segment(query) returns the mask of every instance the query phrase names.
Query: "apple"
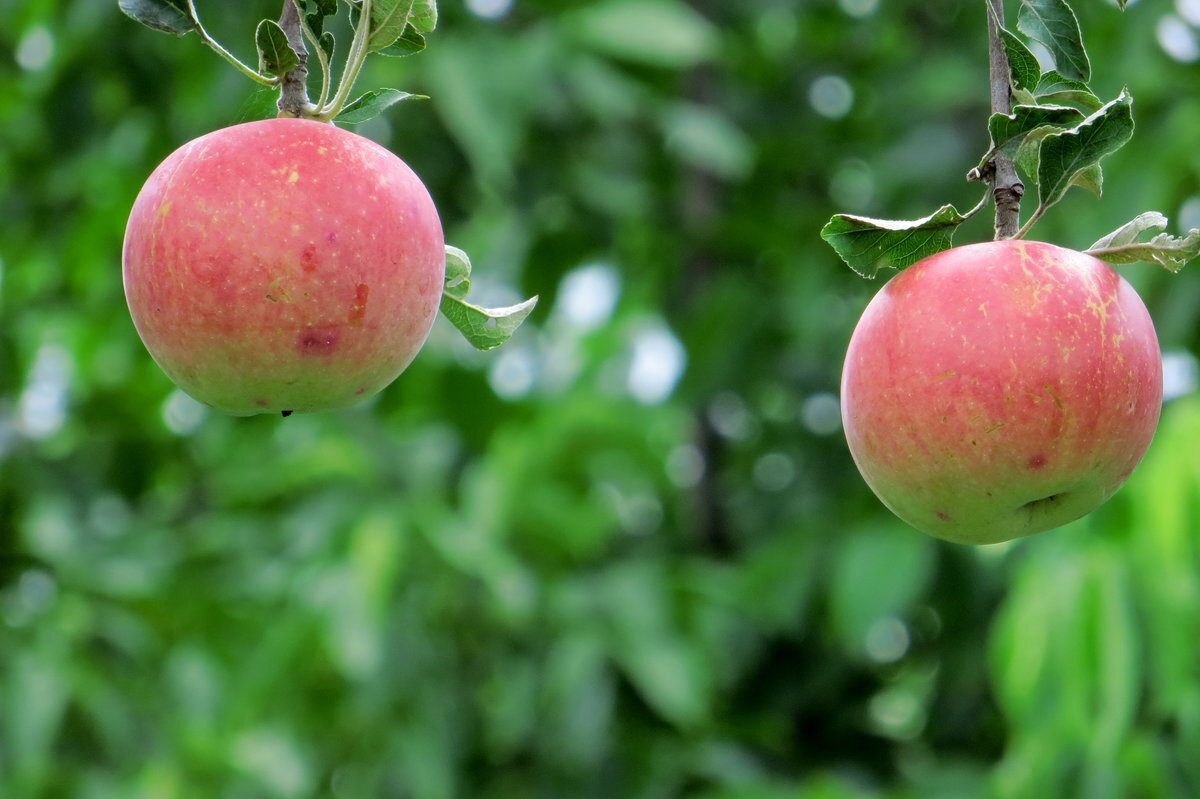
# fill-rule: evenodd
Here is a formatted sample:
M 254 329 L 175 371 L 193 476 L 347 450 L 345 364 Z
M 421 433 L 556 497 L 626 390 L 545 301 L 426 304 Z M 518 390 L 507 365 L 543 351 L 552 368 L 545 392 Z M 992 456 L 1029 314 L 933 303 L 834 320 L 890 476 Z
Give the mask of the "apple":
M 435 205 L 422 182 L 402 160 L 373 141 L 324 122 L 279 118 L 241 124 L 206 134 L 180 147 L 155 169 L 133 203 L 123 247 L 124 287 L 133 322 L 149 352 L 171 380 L 197 400 L 229 414 L 310 412 L 348 407 L 381 391 L 407 367 L 426 340 L 439 308 L 446 270 L 443 232 Z
M 1161 356 L 1152 320 L 1135 290 L 1112 268 L 1089 255 L 1043 243 L 1006 240 L 962 246 L 927 257 L 893 277 L 868 304 L 852 336 L 842 375 L 841 406 L 848 447 L 866 482 L 887 507 L 912 526 L 938 538 L 972 544 L 995 543 L 1047 530 L 1084 516 L 1105 501 L 1125 482 L 1148 448 L 1158 422 L 1162 400 Z

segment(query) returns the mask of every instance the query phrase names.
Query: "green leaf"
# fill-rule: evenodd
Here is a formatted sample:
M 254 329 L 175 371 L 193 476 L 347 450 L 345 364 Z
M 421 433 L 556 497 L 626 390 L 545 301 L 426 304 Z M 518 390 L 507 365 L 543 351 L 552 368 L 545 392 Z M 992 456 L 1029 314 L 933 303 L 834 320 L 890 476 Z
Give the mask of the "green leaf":
M 1101 198 L 1103 193 L 1103 174 L 1100 166 L 1097 164 L 1079 171 L 1073 179 L 1072 184 L 1088 190 L 1094 194 L 1097 198 Z
M 506 342 L 534 308 L 538 300 L 537 295 L 517 305 L 500 308 L 488 309 L 465 302 L 470 286 L 471 263 L 465 252 L 460 249 L 446 245 L 446 276 L 441 311 L 459 330 L 470 343 L 479 350 L 490 350 Z
M 185 0 L 119 0 L 119 9 L 133 19 L 155 30 L 182 36 L 196 29 L 196 24 L 189 11 Z
M 1062 129 L 1051 126 L 1043 126 L 1027 133 L 1022 140 L 1013 157 L 1016 167 L 1025 175 L 1031 179 L 1036 179 L 1038 172 L 1038 167 L 1040 159 L 1040 146 L 1043 138 L 1047 135 Z
M 389 107 L 399 102 L 407 100 L 428 99 L 427 96 L 413 94 L 390 88 L 368 91 L 346 105 L 334 120 L 346 124 L 359 124 L 375 117 Z
M 680 0 L 607 0 L 602 2 L 580 4 L 580 9 L 564 17 L 565 26 L 582 45 L 610 56 L 652 66 L 681 69 L 694 66 L 715 56 L 720 44 L 718 31 L 708 19 Z
M 410 23 L 405 29 L 403 34 L 390 45 L 375 52 L 381 55 L 391 57 L 402 57 L 421 52 L 426 48 L 425 36 Z
M 438 15 L 436 0 L 415 0 L 412 5 L 409 23 L 422 33 L 427 34 L 433 32 L 437 25 Z
M 1070 102 L 1084 107 L 1091 111 L 1097 110 L 1103 106 L 1103 102 L 1095 95 L 1085 83 L 1065 77 L 1054 69 L 1042 75 L 1036 92 L 1038 100 L 1052 103 L 1061 102 Z
M 1132 99 L 1124 89 L 1119 97 L 1106 105 L 1071 130 L 1048 133 L 1042 140 L 1037 175 L 1040 205 L 1044 210 L 1059 201 L 1081 172 L 1099 163 L 1101 159 L 1119 149 L 1131 138 L 1134 128 L 1131 110 Z
M 1020 39 L 1006 29 L 1001 28 L 1000 33 L 1006 52 L 1010 68 L 1011 77 L 1014 88 L 1031 92 L 1037 89 L 1041 75 L 1041 68 L 1036 58 Z
M 389 46 L 402 36 L 406 28 L 415 0 L 374 0 L 371 7 L 370 31 L 368 37 L 368 51 L 380 50 Z
M 1065 0 L 1021 0 L 1017 26 L 1019 30 L 1046 47 L 1052 56 L 1058 71 L 1066 77 L 1085 82 L 1090 79 L 1090 63 L 1082 42 L 1082 36 L 1076 16 Z
M 338 7 L 337 0 L 298 0 L 301 10 L 304 14 L 305 22 L 314 35 L 320 37 L 324 31 L 324 17 L 335 15 Z
M 288 41 L 287 35 L 278 23 L 269 19 L 264 19 L 257 26 L 255 38 L 259 56 L 260 71 L 270 75 L 281 76 L 296 68 L 300 62 L 299 55 L 293 50 Z
M 1148 241 L 1141 241 L 1142 234 L 1148 231 L 1164 231 L 1168 221 L 1163 214 L 1156 212 L 1144 212 L 1129 222 L 1094 243 L 1086 252 L 1091 255 L 1112 264 L 1125 264 L 1139 262 L 1155 263 L 1173 272 L 1177 272 L 1190 260 L 1200 256 L 1200 229 L 1191 229 L 1183 239 L 1163 232 L 1154 236 Z
M 915 221 L 882 220 L 843 214 L 835 215 L 821 231 L 821 236 L 854 271 L 867 278 L 874 278 L 880 270 L 888 267 L 902 269 L 928 256 L 950 248 L 955 229 L 969 217 L 961 215 L 952 205 L 944 205 L 931 215 Z
M 992 144 L 990 149 L 978 165 L 980 169 L 1000 151 L 1011 157 L 1024 139 L 1031 131 L 1045 127 L 1052 128 L 1070 128 L 1084 118 L 1084 114 L 1073 107 L 1061 106 L 1016 105 L 1011 114 L 993 114 L 987 123 Z
M 464 299 L 469 292 L 472 267 L 469 257 L 463 250 L 449 245 L 445 245 L 446 263 L 444 285 L 444 292 L 456 299 Z

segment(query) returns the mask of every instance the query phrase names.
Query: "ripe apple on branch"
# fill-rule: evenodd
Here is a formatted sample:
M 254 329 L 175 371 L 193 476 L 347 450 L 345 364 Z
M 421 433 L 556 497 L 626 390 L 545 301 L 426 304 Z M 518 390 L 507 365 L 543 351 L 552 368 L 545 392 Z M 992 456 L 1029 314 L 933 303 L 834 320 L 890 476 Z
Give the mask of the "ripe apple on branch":
M 1004 27 L 1003 0 L 987 0 L 992 111 L 988 126 L 992 146 L 966 177 L 989 185 L 979 204 L 963 215 L 949 204 L 919 221 L 892 221 L 840 214 L 829 220 L 821 235 L 851 267 L 868 279 L 887 267 L 901 269 L 868 304 L 851 338 L 843 371 L 840 401 L 850 453 L 871 489 L 897 516 L 930 535 L 961 543 L 995 543 L 1047 530 L 1084 516 L 1105 501 L 1124 483 L 1151 444 L 1162 402 L 1161 356 L 1151 317 L 1133 288 L 1109 265 L 1148 261 L 1175 271 L 1200 254 L 1200 229 L 1178 238 L 1164 232 L 1168 220 L 1156 212 L 1143 213 L 1082 253 L 1022 238 L 1073 184 L 1101 193 L 1101 160 L 1127 143 L 1133 134 L 1132 99 L 1126 91 L 1105 104 L 1089 89 L 1090 65 L 1076 19 L 1065 0 L 1022 0 L 1016 29 L 1049 51 L 1055 67 L 1044 72 L 1021 38 Z M 953 248 L 954 230 L 989 203 L 994 202 L 996 241 Z M 1021 173 L 1036 187 L 1036 209 L 1020 224 L 1021 199 L 1027 192 Z
M 264 20 L 257 27 L 258 68 L 247 66 L 212 38 L 201 23 L 193 0 L 119 0 L 124 13 L 154 29 L 181 35 L 192 32 L 249 78 L 280 90 L 278 117 L 216 130 L 181 146 L 157 167 L 135 200 L 126 231 L 123 255 L 124 286 L 133 321 L 151 355 L 178 386 L 202 403 L 231 414 L 311 412 L 349 407 L 381 391 L 407 367 L 425 342 L 439 309 L 480 350 L 504 343 L 533 309 L 537 297 L 507 308 L 487 309 L 467 302 L 471 262 L 461 250 L 446 246 L 436 206 L 419 177 L 400 159 L 373 141 L 335 126 L 366 121 L 397 102 L 417 97 L 395 89 L 376 90 L 348 99 L 368 53 L 402 56 L 421 51 L 438 18 L 435 0 L 346 0 L 353 34 L 338 87 L 331 80 L 335 41 L 324 22 L 338 12 L 338 0 L 284 0 L 280 21 Z M 309 44 L 321 67 L 321 84 L 316 103 L 308 95 Z

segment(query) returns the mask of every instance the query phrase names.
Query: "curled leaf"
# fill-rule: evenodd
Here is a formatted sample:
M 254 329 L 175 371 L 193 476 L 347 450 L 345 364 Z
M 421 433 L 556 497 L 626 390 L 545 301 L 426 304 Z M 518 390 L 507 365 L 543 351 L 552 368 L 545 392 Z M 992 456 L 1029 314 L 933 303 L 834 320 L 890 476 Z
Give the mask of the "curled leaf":
M 1140 241 L 1143 234 L 1149 231 L 1164 231 L 1167 225 L 1167 218 L 1159 212 L 1145 212 L 1096 242 L 1085 252 L 1109 263 L 1124 264 L 1139 262 L 1155 263 L 1173 272 L 1177 272 L 1190 260 L 1200 256 L 1200 229 L 1192 229 L 1182 238 L 1165 233 L 1159 233 L 1147 241 Z
M 470 288 L 471 263 L 466 253 L 458 248 L 446 245 L 446 274 L 441 311 L 476 349 L 489 350 L 506 342 L 535 307 L 538 300 L 536 296 L 512 306 L 488 309 L 467 302 L 466 297 Z

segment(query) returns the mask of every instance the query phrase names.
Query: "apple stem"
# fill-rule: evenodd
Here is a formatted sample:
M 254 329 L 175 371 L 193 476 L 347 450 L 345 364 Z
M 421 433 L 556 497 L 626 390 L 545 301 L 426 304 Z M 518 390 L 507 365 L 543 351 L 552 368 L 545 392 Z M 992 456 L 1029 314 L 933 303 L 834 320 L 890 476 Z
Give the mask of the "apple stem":
M 342 110 L 349 98 L 350 92 L 369 52 L 369 37 L 371 25 L 372 0 L 362 0 L 359 12 L 359 20 L 349 50 L 339 84 L 332 100 L 320 108 L 316 117 L 324 121 L 332 121 Z
M 1019 231 L 1021 198 L 1024 192 L 1024 186 L 1019 177 L 1012 159 L 997 152 L 984 168 L 984 176 L 990 185 L 995 204 L 995 240 L 1014 238 L 1027 229 L 1029 225 Z M 991 113 L 1011 114 L 1011 88 L 1010 67 L 1000 31 L 1004 23 L 1003 0 L 987 0 L 988 12 L 988 37 Z
M 308 50 L 305 44 L 301 17 L 295 0 L 284 0 L 279 24 L 287 36 L 288 44 L 298 57 L 298 65 L 283 75 L 280 82 L 280 97 L 278 101 L 279 117 L 307 117 L 317 108 L 309 100 L 307 89 L 308 70 L 307 66 Z

